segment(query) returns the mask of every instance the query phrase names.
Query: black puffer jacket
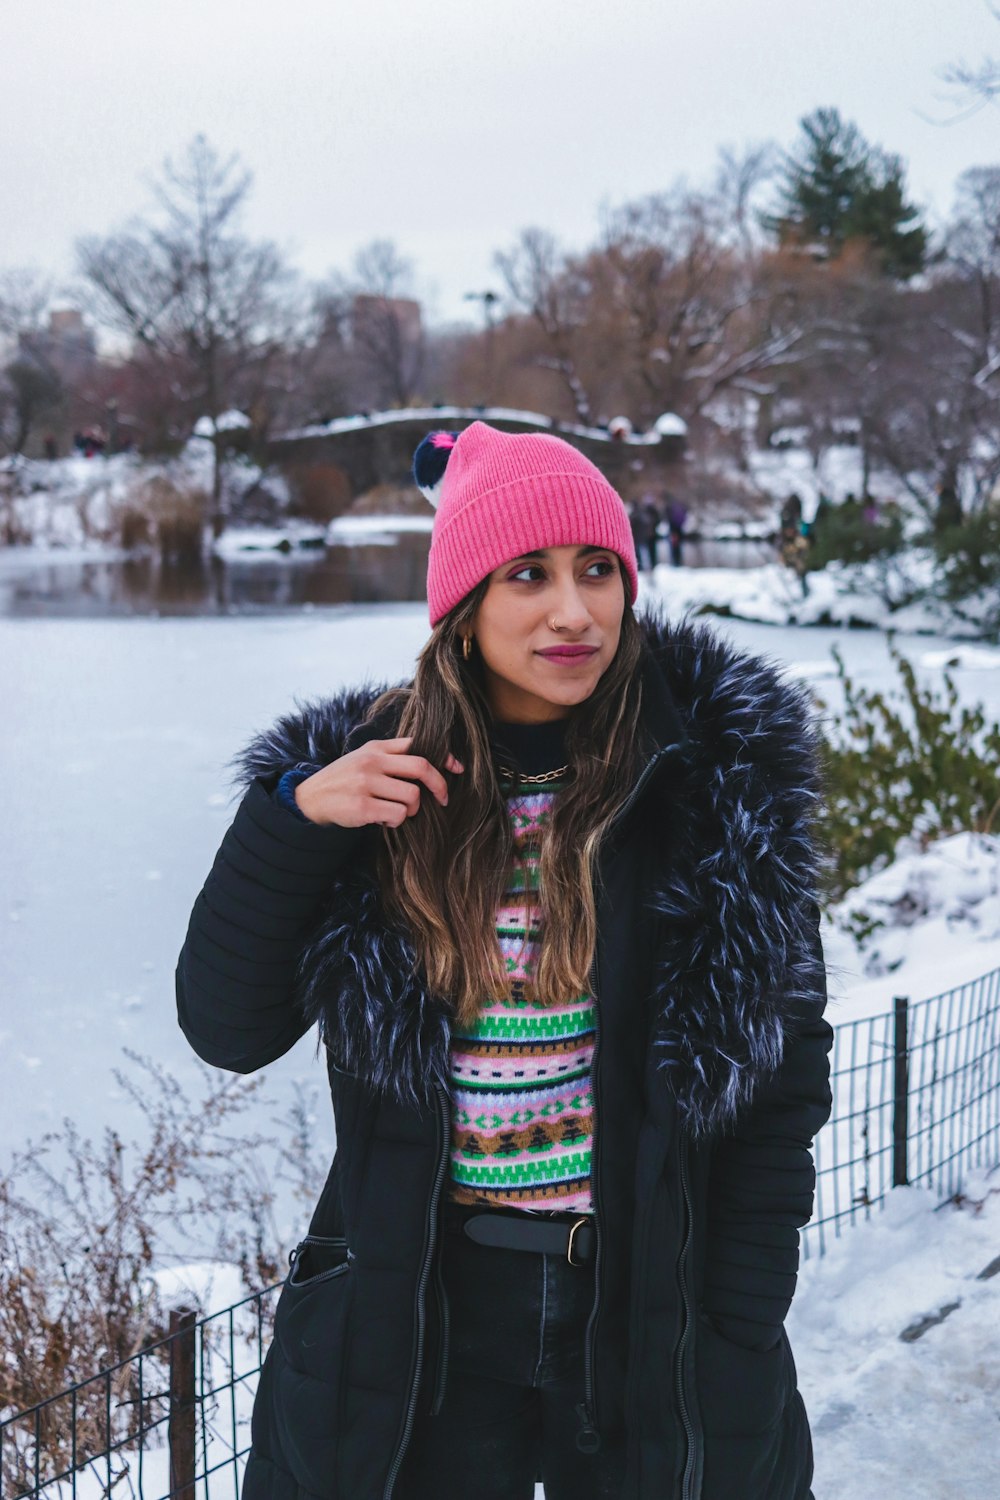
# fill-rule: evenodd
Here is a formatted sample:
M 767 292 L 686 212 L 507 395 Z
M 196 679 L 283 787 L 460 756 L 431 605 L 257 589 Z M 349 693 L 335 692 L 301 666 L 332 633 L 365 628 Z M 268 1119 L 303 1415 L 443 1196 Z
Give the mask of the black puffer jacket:
M 817 795 L 815 749 L 804 696 L 763 661 L 737 653 L 707 629 L 643 617 L 643 717 L 656 746 L 601 853 L 597 949 L 591 975 L 600 1015 L 593 1067 L 595 1122 L 593 1174 L 598 1250 L 579 1444 L 625 1437 L 630 1463 L 622 1500 L 809 1500 L 812 1444 L 784 1322 L 795 1287 L 800 1230 L 812 1213 L 815 1176 L 810 1143 L 831 1112 L 824 982 L 810 825 Z M 201 1058 L 246 1073 L 279 1058 L 315 1020 L 324 1029 L 338 1148 L 307 1237 L 284 1286 L 256 1402 L 244 1500 L 390 1500 L 416 1412 L 439 1409 L 448 1375 L 448 1309 L 440 1274 L 442 1189 L 449 1145 L 448 1011 L 411 970 L 412 946 L 387 920 L 371 870 L 378 826 L 352 830 L 304 823 L 274 799 L 276 780 L 290 765 L 320 766 L 393 726 L 357 726 L 377 687 L 306 705 L 254 740 L 239 757 L 248 787 L 194 908 L 176 973 L 180 1024 Z

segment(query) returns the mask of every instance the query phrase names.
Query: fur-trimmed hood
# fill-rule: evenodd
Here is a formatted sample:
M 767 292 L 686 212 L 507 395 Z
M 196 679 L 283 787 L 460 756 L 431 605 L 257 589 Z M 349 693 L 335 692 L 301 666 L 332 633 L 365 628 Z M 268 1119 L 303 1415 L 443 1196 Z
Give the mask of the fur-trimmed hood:
M 784 1037 L 794 1026 L 797 1009 L 822 988 L 822 962 L 815 943 L 817 860 L 812 828 L 819 791 L 815 737 L 806 692 L 765 659 L 741 653 L 703 624 L 668 624 L 661 613 L 638 616 L 645 642 L 643 712 L 660 745 L 660 762 L 641 793 L 642 818 L 662 827 L 664 836 L 646 911 L 655 923 L 651 1042 L 684 1129 L 698 1138 L 727 1128 L 782 1057 Z M 388 922 L 370 866 L 360 860 L 337 877 L 298 962 L 298 1000 L 320 1027 L 334 1067 L 361 1076 L 372 1088 L 413 1104 L 427 1104 L 434 1084 L 449 1085 L 450 1010 L 423 982 L 408 935 Z M 360 727 L 363 712 L 389 684 L 369 682 L 305 704 L 253 738 L 234 758 L 237 781 L 247 787 L 256 777 L 273 778 L 293 765 L 318 769 L 384 728 Z

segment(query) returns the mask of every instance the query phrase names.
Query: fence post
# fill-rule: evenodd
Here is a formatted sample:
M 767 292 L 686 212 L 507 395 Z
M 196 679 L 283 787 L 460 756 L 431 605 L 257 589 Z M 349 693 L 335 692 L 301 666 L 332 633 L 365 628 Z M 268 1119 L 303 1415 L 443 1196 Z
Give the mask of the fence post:
M 893 1150 L 892 1186 L 908 1185 L 908 997 L 898 995 L 894 1000 L 894 1039 L 893 1043 L 894 1059 L 893 1116 L 892 1128 Z
M 170 1469 L 170 1500 L 195 1500 L 196 1398 L 196 1312 L 186 1308 L 171 1310 L 169 1322 L 170 1358 L 168 1437 Z

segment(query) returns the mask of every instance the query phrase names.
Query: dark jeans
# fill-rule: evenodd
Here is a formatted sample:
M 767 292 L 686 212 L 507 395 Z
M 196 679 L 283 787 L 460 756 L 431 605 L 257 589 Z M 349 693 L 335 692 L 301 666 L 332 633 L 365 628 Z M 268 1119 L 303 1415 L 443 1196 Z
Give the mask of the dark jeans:
M 584 1335 L 594 1296 L 594 1263 L 573 1267 L 563 1256 L 479 1245 L 461 1233 L 454 1210 L 446 1206 L 442 1269 L 450 1311 L 450 1349 L 445 1397 L 438 1415 L 417 1415 L 395 1493 L 399 1500 L 534 1500 L 536 1476 L 542 1479 L 546 1500 L 618 1500 L 625 1470 L 624 1444 L 610 1445 L 605 1437 L 597 1454 L 582 1453 L 575 1444 L 581 1421 L 574 1405 L 584 1400 Z

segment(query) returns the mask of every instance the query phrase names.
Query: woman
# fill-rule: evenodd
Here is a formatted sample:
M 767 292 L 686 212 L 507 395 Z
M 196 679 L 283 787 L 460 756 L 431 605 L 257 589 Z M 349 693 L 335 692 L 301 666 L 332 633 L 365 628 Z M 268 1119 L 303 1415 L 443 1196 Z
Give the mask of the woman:
M 328 1179 L 283 1289 L 255 1406 L 245 1500 L 530 1500 L 540 1477 L 548 1500 L 808 1500 L 813 1449 L 784 1322 L 795 1286 L 799 1235 L 813 1208 L 812 1138 L 831 1111 L 812 819 L 817 790 L 814 743 L 803 692 L 702 629 L 634 616 L 636 563 L 625 505 L 599 471 L 567 443 L 547 435 L 508 435 L 476 421 L 459 435 L 434 433 L 418 448 L 414 473 L 437 508 L 427 569 L 431 632 L 411 683 L 352 687 L 281 719 L 237 757 L 247 789 L 194 910 L 176 974 L 180 1025 L 203 1060 L 244 1073 L 272 1062 L 318 1020 L 327 1059 L 339 1143 Z

